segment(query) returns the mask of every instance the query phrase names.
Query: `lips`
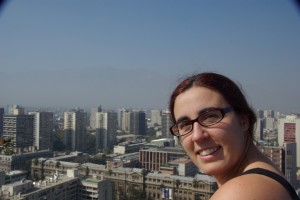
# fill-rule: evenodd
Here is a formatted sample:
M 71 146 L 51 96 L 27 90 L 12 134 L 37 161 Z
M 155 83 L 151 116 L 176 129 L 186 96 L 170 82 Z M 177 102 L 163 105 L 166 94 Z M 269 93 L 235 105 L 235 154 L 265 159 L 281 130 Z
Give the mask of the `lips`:
M 203 149 L 196 153 L 199 154 L 201 156 L 207 156 L 212 154 L 219 150 L 219 149 L 222 147 L 219 146 L 215 147 Z

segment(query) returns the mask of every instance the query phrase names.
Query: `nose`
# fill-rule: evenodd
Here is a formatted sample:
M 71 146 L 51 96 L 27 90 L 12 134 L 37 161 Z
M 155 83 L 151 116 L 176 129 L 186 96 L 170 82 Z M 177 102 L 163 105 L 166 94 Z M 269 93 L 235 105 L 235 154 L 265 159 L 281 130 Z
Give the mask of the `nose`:
M 194 141 L 198 141 L 207 139 L 209 136 L 207 132 L 205 127 L 201 126 L 198 122 L 194 122 L 193 127 L 192 134 L 191 132 L 192 136 L 192 140 Z

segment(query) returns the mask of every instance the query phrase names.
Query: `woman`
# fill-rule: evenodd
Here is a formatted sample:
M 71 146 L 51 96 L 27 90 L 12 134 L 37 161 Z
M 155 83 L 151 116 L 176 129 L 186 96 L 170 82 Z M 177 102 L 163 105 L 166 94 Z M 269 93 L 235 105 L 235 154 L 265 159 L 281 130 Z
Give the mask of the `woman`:
M 220 199 L 240 200 L 251 199 L 263 200 L 270 199 L 279 200 L 297 199 L 296 193 L 285 179 L 283 174 L 273 165 L 273 163 L 260 153 L 253 143 L 253 133 L 256 120 L 255 114 L 248 104 L 242 92 L 236 84 L 228 78 L 222 75 L 214 73 L 202 73 L 187 78 L 178 85 L 171 95 L 169 108 L 171 113 L 174 124 L 170 129 L 171 133 L 179 138 L 182 146 L 196 166 L 204 173 L 215 177 L 219 188 L 212 197 L 211 200 Z

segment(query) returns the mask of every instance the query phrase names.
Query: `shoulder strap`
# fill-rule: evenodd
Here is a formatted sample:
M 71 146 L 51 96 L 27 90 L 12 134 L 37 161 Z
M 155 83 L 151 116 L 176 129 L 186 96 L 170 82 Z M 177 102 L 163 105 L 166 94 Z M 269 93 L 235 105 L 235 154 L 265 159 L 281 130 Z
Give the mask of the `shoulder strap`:
M 248 170 L 243 173 L 243 175 L 250 174 L 257 174 L 264 175 L 275 180 L 285 187 L 289 193 L 293 200 L 300 200 L 300 199 L 294 189 L 286 179 L 279 175 L 271 171 L 265 169 L 259 168 L 254 168 L 249 170 Z

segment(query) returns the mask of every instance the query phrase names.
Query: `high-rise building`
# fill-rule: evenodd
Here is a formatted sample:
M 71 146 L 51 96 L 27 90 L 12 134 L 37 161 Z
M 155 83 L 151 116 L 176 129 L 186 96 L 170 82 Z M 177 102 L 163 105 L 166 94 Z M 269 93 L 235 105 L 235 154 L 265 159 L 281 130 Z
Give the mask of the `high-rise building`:
M 152 109 L 154 110 L 151 110 L 151 125 L 153 126 L 157 125 L 160 126 L 161 124 L 161 110 L 156 109 Z
M 272 110 L 265 110 L 264 113 L 264 117 L 269 118 L 267 117 L 274 118 L 274 111 Z
M 105 148 L 108 148 L 112 150 L 115 144 L 117 127 L 117 113 L 113 112 L 97 112 L 96 115 L 96 151 L 101 150 Z
M 100 106 L 92 108 L 91 107 L 90 120 L 90 125 L 91 129 L 96 129 L 96 113 L 100 112 L 102 111 L 102 107 Z
M 297 157 L 296 158 L 297 152 L 296 154 L 297 145 L 296 143 L 292 143 L 288 142 L 283 144 L 283 147 L 285 151 L 285 173 L 284 173 L 287 179 L 290 183 L 290 184 L 296 188 L 297 184 L 297 167 L 296 163 Z
M 254 139 L 257 141 L 263 140 L 263 134 L 264 120 L 260 118 L 257 118 L 256 127 L 254 134 Z
M 121 126 L 121 130 L 125 132 L 126 133 L 130 133 L 130 116 L 131 112 L 127 111 L 126 111 L 124 112 L 123 113 L 122 122 Z
M 83 110 L 77 109 L 75 109 L 64 113 L 64 141 L 66 148 L 67 149 L 73 151 L 82 151 L 82 153 L 85 149 L 85 141 L 86 127 L 85 114 Z
M 24 148 L 28 148 L 33 146 L 33 116 L 31 115 L 6 115 L 5 117 L 4 115 L 3 126 L 3 137 L 4 139 L 8 139 L 10 138 L 12 142 L 14 148 L 19 148 L 23 149 Z
M 118 129 L 122 130 L 123 126 L 123 122 L 124 114 L 126 111 L 126 109 L 125 108 L 122 108 L 118 109 L 117 113 L 118 117 Z
M 130 114 L 130 127 L 129 129 L 131 134 L 138 135 L 145 135 L 146 131 L 146 116 L 144 111 L 136 110 L 138 111 L 131 111 Z
M 2 137 L 3 131 L 3 122 L 4 112 L 4 108 L 0 108 L 0 137 Z
M 271 130 L 277 129 L 277 120 L 273 117 L 265 117 L 264 120 L 264 129 Z
M 299 158 L 300 152 L 300 117 L 296 115 L 288 115 L 284 118 L 280 118 L 278 124 L 278 142 L 280 146 L 283 146 L 284 143 L 296 143 L 297 145 L 296 151 L 297 161 L 297 167 L 300 168 L 300 156 Z
M 258 148 L 265 156 L 269 158 L 280 171 L 284 174 L 286 178 L 292 186 L 293 185 L 296 189 L 297 185 L 297 181 L 296 154 L 296 143 L 292 143 L 288 142 L 290 143 L 284 143 L 283 146 L 265 146 L 259 145 Z
M 45 150 L 50 149 L 51 151 L 53 144 L 53 113 L 51 112 L 29 112 L 28 114 L 32 115 L 34 116 L 33 131 L 34 132 L 33 137 L 33 142 L 35 147 L 39 150 Z
M 173 135 L 171 134 L 169 129 L 172 125 L 171 115 L 169 111 L 163 111 L 162 114 L 161 119 L 162 123 L 161 121 L 161 126 L 162 136 L 168 138 L 173 138 Z
M 23 107 L 19 105 L 12 105 L 14 106 L 10 107 L 9 111 L 9 115 L 24 115 L 25 114 L 25 110 L 24 107 Z

